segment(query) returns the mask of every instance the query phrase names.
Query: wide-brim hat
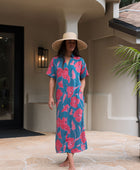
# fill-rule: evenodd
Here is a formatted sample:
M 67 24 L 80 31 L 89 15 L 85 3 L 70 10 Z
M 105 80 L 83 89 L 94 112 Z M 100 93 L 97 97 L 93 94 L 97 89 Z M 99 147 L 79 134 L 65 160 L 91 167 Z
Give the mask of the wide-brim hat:
M 87 48 L 87 44 L 83 41 L 79 39 L 78 40 L 77 34 L 76 34 L 73 32 L 67 32 L 63 34 L 63 38 L 61 39 L 59 39 L 53 42 L 52 44 L 52 48 L 54 51 L 58 51 L 59 50 L 61 45 L 64 40 L 77 40 L 77 46 L 79 51 L 82 50 L 86 49 Z

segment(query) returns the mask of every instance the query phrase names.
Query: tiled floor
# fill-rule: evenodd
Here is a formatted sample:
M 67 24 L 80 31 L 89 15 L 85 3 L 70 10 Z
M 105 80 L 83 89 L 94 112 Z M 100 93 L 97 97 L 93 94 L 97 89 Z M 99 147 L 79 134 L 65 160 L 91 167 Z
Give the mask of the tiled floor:
M 74 159 L 76 170 L 134 170 L 140 170 L 139 148 L 140 150 L 140 138 L 138 137 L 112 132 L 94 131 L 86 131 L 86 135 L 88 144 L 88 150 L 78 153 L 74 154 Z M 62 162 L 66 157 L 66 153 L 59 153 L 59 154 L 55 152 L 55 133 L 44 133 L 47 135 L 41 136 L 30 137 L 10 138 L 0 139 L 0 170 L 65 170 L 69 167 L 59 167 L 58 164 Z

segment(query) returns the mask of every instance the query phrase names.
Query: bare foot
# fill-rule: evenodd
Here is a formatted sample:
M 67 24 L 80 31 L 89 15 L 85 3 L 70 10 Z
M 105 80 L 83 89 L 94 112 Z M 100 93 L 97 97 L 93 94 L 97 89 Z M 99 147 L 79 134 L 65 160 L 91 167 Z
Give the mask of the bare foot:
M 63 167 L 65 167 L 69 165 L 69 161 L 68 156 L 67 156 L 66 160 L 58 165 L 61 167 L 65 166 Z M 74 156 L 74 153 L 71 154 Z
M 69 163 L 69 169 L 67 170 L 76 170 L 74 166 L 75 165 L 70 165 Z
M 64 165 L 64 167 L 69 165 L 69 163 L 68 156 L 65 161 L 58 165 L 61 167 L 63 167 Z
M 68 154 L 69 164 L 69 169 L 67 170 L 76 170 L 74 165 L 74 161 L 73 156 L 75 154 L 70 153 L 66 153 Z
M 76 170 L 74 166 L 73 168 L 69 168 L 68 170 Z

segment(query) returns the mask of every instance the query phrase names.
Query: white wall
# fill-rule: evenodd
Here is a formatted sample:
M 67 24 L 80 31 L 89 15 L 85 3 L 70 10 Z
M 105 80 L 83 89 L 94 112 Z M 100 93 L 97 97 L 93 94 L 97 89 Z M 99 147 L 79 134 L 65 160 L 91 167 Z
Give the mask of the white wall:
M 114 75 L 111 71 L 113 67 L 119 60 L 118 58 L 114 56 L 112 46 L 120 44 L 131 46 L 138 48 L 135 44 L 128 43 L 127 41 L 120 39 L 122 38 L 118 38 L 116 33 L 114 37 L 114 30 L 108 26 L 108 21 L 113 18 L 114 13 L 112 13 L 113 9 L 113 3 L 109 3 L 107 7 L 106 15 L 104 17 L 98 18 L 86 23 L 79 23 L 79 34 L 82 39 L 88 42 L 88 49 L 87 53 L 88 67 L 90 75 L 88 79 L 87 96 L 87 108 L 88 112 L 87 117 L 87 130 L 111 131 L 118 132 L 131 135 L 138 136 L 138 124 L 136 123 L 137 119 L 136 114 L 136 96 L 132 94 L 133 89 L 135 82 L 131 78 L 124 75 L 119 78 L 114 76 Z M 126 35 L 124 39 L 128 40 Z
M 93 102 L 92 125 L 92 129 L 97 130 L 110 131 L 114 131 L 132 135 L 138 135 L 138 133 L 137 129 L 138 129 L 136 121 L 137 120 L 136 115 L 136 96 L 132 94 L 132 93 L 135 83 L 132 79 L 126 75 L 124 75 L 120 77 L 115 77 L 113 73 L 111 71 L 113 67 L 119 60 L 114 54 L 112 49 L 110 48 L 112 47 L 119 44 L 124 44 L 130 46 L 132 45 L 118 38 L 114 37 L 110 37 L 108 38 L 104 38 L 99 40 L 93 41 L 93 49 L 94 53 L 93 58 L 93 71 L 94 75 L 93 86 Z
M 42 71 L 36 69 L 34 64 L 35 50 L 36 50 L 38 46 L 43 46 L 44 48 L 48 48 L 49 52 L 49 63 L 51 59 L 55 54 L 52 50 L 51 47 L 52 42 L 57 38 L 58 26 L 56 22 L 51 20 L 51 21 L 46 19 L 46 21 L 45 22 L 37 23 L 31 23 L 26 27 L 25 25 L 25 37 L 26 41 L 25 46 L 25 85 L 25 99 L 24 124 L 24 128 L 31 130 L 40 131 L 44 131 L 49 129 L 49 131 L 54 131 L 55 126 L 55 119 L 52 119 L 52 120 L 51 124 L 49 120 L 50 119 L 55 117 L 55 109 L 50 115 L 50 111 L 48 107 L 49 93 L 49 77 L 45 74 L 47 69 L 42 69 Z

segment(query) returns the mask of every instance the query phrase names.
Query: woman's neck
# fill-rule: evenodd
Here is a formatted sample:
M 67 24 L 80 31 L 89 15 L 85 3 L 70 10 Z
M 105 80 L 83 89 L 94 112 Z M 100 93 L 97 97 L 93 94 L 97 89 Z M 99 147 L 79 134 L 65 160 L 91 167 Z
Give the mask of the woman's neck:
M 73 52 L 67 52 L 66 54 L 65 52 L 65 57 L 71 57 L 72 53 Z

